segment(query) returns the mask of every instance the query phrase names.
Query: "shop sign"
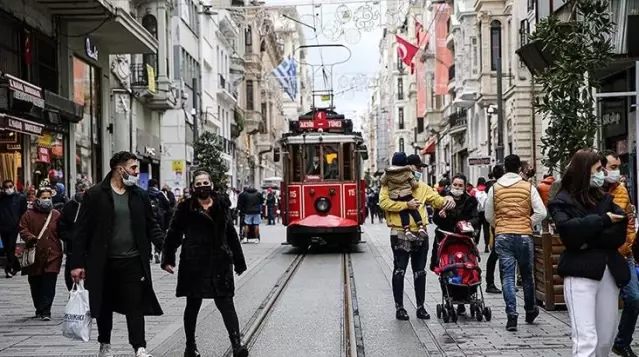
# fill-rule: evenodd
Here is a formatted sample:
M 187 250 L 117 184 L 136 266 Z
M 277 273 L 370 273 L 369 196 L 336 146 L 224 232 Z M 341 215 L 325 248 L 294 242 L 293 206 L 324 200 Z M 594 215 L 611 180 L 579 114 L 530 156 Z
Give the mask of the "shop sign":
M 137 141 L 136 150 L 138 154 L 144 157 L 156 160 L 159 160 L 161 151 L 160 148 L 160 139 L 157 137 L 151 134 L 137 128 Z
M 92 59 L 97 62 L 99 59 L 99 53 L 97 47 L 92 42 L 88 36 L 85 40 L 85 51 L 88 58 Z
M 151 66 L 152 65 L 146 64 L 146 69 L 148 81 L 148 84 L 147 89 L 150 93 L 155 94 L 156 92 L 155 69 Z
M 468 158 L 468 166 L 490 166 L 492 161 L 491 157 L 472 157 Z
M 627 112 L 625 99 L 609 99 L 601 101 L 601 118 L 603 129 L 603 134 L 604 138 L 610 138 L 620 136 L 627 135 L 626 118 Z
M 9 130 L 20 132 L 26 134 L 39 136 L 43 135 L 44 125 L 36 123 L 19 118 L 5 115 L 6 116 L 0 117 L 0 125 Z
M 50 162 L 50 157 L 48 148 L 42 147 L 38 147 L 38 161 L 41 162 L 49 164 Z
M 184 160 L 173 160 L 172 163 L 172 171 L 175 173 L 183 173 L 185 164 L 184 165 Z
M 35 106 L 44 109 L 45 105 L 41 88 L 34 85 L 28 82 L 24 81 L 12 76 L 7 74 L 5 75 L 8 80 L 9 88 L 12 92 L 13 97 L 14 99 L 26 102 L 31 103 Z

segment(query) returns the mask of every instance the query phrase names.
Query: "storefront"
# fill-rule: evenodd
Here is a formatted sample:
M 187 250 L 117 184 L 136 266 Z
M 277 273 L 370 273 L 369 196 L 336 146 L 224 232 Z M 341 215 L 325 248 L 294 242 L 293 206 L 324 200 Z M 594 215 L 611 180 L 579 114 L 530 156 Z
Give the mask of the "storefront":
M 152 178 L 159 180 L 160 174 L 161 146 L 160 138 L 137 128 L 136 137 L 136 153 L 139 159 L 140 177 L 139 186 L 148 189 L 148 180 Z
M 73 57 L 73 102 L 83 107 L 82 118 L 81 122 L 76 125 L 74 131 L 76 150 L 75 162 L 77 179 L 86 180 L 94 184 L 101 181 L 103 168 L 102 157 L 102 138 L 101 134 L 102 126 L 101 93 L 100 68 L 78 57 Z M 92 47 L 88 47 L 86 52 L 91 54 L 93 59 L 97 58 L 98 51 Z
M 75 105 L 68 100 L 49 91 L 44 91 L 39 87 L 10 75 L 6 74 L 0 77 L 0 180 L 12 179 L 19 190 L 25 190 L 31 185 L 37 188 L 42 184 L 45 179 L 62 183 L 67 187 L 71 183 L 68 176 L 69 168 L 68 152 L 69 136 L 69 122 L 79 122 L 81 107 Z

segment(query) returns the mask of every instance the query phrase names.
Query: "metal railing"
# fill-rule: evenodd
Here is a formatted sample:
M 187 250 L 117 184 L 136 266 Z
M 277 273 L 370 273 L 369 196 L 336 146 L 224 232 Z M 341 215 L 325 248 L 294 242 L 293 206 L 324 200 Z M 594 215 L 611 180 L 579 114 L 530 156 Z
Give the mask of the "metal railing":
M 148 78 L 146 69 L 146 65 L 142 63 L 134 63 L 130 65 L 131 73 L 131 86 L 136 87 L 148 87 Z
M 447 121 L 448 121 L 451 129 L 457 128 L 460 127 L 466 127 L 467 125 L 467 111 L 466 109 L 462 109 L 452 114 L 447 117 Z

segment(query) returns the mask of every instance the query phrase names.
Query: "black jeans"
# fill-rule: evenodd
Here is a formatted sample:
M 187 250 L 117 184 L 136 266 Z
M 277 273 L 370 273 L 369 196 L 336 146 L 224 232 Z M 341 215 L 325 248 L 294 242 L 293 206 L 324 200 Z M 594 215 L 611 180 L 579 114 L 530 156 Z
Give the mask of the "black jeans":
M 100 313 L 97 319 L 98 331 L 98 343 L 111 344 L 111 334 L 113 327 L 113 317 L 114 307 L 117 306 L 125 312 L 129 341 L 134 350 L 142 347 L 146 349 L 144 310 L 144 280 L 145 274 L 139 256 L 130 258 L 114 259 L 109 260 L 105 269 L 103 297 Z
M 398 237 L 395 235 L 391 235 L 391 246 L 393 250 L 394 261 L 394 265 L 392 281 L 393 294 L 396 307 L 403 307 L 404 283 L 405 274 L 410 260 L 414 281 L 415 295 L 418 308 L 424 306 L 426 283 L 426 273 L 425 269 L 428 252 L 428 239 L 424 240 L 421 245 L 415 250 L 410 252 L 396 248 Z
M 32 298 L 36 312 L 36 316 L 44 316 L 51 317 L 51 307 L 55 296 L 56 290 L 57 277 L 58 273 L 45 273 L 41 275 L 29 275 L 28 278 Z
M 375 217 L 377 214 L 376 208 L 378 207 L 372 205 L 368 205 L 369 214 L 371 219 L 371 223 L 375 223 L 374 222 Z
M 478 212 L 479 222 L 480 227 L 478 227 L 482 232 L 484 240 L 485 246 L 487 247 L 489 246 L 490 236 L 490 225 L 486 219 L 485 216 L 485 212 Z M 480 237 L 478 234 L 475 239 L 475 242 L 478 246 L 480 241 Z
M 495 273 L 496 266 L 498 259 L 494 244 L 494 238 L 493 240 L 493 244 L 491 247 L 489 256 L 487 260 L 486 271 L 486 283 L 489 287 L 489 285 L 494 285 L 495 281 L 494 277 Z M 492 233 L 494 234 L 494 228 L 489 228 Z
M 5 254 L 6 258 L 6 264 L 4 269 L 6 273 L 19 270 L 19 262 L 15 256 L 15 252 L 18 234 L 18 230 L 12 230 L 6 231 L 2 230 L 4 231 L 0 231 L 0 236 Z
M 214 298 L 217 309 L 220 311 L 225 326 L 233 345 L 233 338 L 237 339 L 240 338 L 240 333 L 239 322 L 232 297 Z M 187 301 L 183 317 L 187 348 L 194 348 L 196 345 L 195 337 L 197 318 L 202 302 L 202 298 L 187 297 Z
M 421 215 L 417 209 L 407 209 L 399 212 L 402 227 L 406 228 L 406 227 L 410 226 L 410 218 L 411 216 L 416 223 L 421 225 L 423 222 Z M 412 195 L 400 197 L 395 201 L 408 202 L 414 199 Z

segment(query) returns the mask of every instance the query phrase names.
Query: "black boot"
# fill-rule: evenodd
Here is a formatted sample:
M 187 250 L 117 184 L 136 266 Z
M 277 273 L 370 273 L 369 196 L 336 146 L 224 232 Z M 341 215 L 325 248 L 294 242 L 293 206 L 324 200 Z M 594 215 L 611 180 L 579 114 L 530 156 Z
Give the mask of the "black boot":
M 201 355 L 198 350 L 195 344 L 191 345 L 187 345 L 187 346 L 184 353 L 184 357 L 201 357 Z
M 506 326 L 506 330 L 512 332 L 517 331 L 517 324 L 518 316 L 516 315 L 508 315 L 507 320 Z
M 229 336 L 229 338 L 230 338 L 233 351 L 233 356 L 236 357 L 248 357 L 249 353 L 247 348 L 241 344 L 241 337 L 239 333 L 234 333 Z
M 409 320 L 409 317 L 406 310 L 402 307 L 398 307 L 396 310 L 396 319 L 404 321 Z

